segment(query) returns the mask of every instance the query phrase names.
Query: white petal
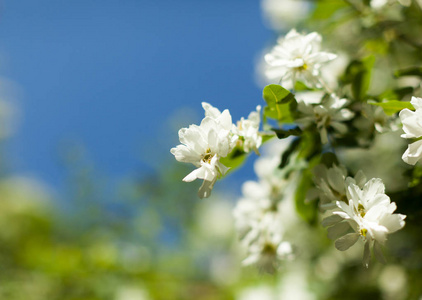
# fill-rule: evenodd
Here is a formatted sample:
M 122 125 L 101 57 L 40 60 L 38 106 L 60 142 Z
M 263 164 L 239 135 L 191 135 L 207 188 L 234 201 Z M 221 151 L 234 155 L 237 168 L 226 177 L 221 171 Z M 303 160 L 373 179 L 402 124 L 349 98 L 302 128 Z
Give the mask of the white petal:
M 422 98 L 416 97 L 412 97 L 410 102 L 413 106 L 417 110 L 422 108 Z
M 221 112 L 219 110 L 208 103 L 206 102 L 202 102 L 202 106 L 205 111 L 205 116 L 207 116 L 215 119 L 219 117 L 221 114 Z
M 419 140 L 409 145 L 402 157 L 403 161 L 411 165 L 414 165 L 421 159 L 422 155 L 422 140 Z

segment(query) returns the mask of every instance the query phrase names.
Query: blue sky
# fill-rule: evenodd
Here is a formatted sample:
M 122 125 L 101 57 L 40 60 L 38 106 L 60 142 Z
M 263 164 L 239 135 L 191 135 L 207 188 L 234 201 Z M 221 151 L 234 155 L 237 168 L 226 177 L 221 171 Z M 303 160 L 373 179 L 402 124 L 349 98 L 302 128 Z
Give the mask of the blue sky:
M 15 171 L 40 178 L 59 190 L 66 177 L 59 154 L 60 145 L 66 145 L 64 141 L 74 141 L 83 145 L 98 170 L 112 178 L 124 177 L 147 169 L 157 161 L 170 159 L 169 147 L 177 143 L 177 128 L 168 128 L 169 120 L 179 113 L 182 108 L 190 108 L 199 118 L 202 114 L 201 101 L 207 101 L 221 109 L 229 108 L 235 120 L 246 115 L 258 104 L 262 104 L 261 91 L 254 81 L 254 61 L 261 50 L 273 37 L 271 32 L 264 27 L 258 1 L 254 0 L 157 0 L 151 1 L 137 0 L 74 0 L 70 1 L 48 0 L 2 0 L 0 10 L 0 75 L 18 87 L 17 102 L 22 116 L 16 133 L 8 143 L 8 156 Z

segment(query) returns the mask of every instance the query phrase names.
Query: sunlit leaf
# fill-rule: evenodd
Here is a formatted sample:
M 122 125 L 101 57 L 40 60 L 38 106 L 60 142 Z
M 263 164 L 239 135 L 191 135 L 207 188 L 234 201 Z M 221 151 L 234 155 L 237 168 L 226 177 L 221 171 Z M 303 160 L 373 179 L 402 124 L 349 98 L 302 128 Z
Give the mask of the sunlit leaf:
M 267 105 L 264 109 L 264 116 L 273 119 L 275 119 L 281 122 L 291 123 L 294 120 L 291 113 L 294 109 L 297 101 L 291 101 L 295 99 L 293 94 L 289 91 L 279 85 L 272 84 L 265 87 L 263 91 L 263 97 L 267 104 Z
M 415 110 L 414 109 L 413 105 L 409 102 L 403 101 L 392 100 L 390 101 L 380 103 L 372 102 L 368 102 L 372 105 L 374 105 L 382 107 L 384 111 L 387 115 L 392 115 L 406 108 L 411 110 Z

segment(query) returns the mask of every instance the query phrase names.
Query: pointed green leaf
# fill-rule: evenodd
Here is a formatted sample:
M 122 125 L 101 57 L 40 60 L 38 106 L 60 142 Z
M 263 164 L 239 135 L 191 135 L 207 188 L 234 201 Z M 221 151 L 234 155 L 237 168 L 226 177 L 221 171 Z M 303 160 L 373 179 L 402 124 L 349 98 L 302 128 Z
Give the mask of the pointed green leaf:
M 414 110 L 414 108 L 410 102 L 394 100 L 390 100 L 392 101 L 383 102 L 381 103 L 369 102 L 369 104 L 379 106 L 383 108 L 384 112 L 388 115 L 392 115 L 406 108 L 412 110 Z
M 267 103 L 267 105 L 264 109 L 264 116 L 270 118 L 275 119 L 281 122 L 294 122 L 291 114 L 293 107 L 291 106 L 296 104 L 296 101 L 291 101 L 294 100 L 294 96 L 291 92 L 284 88 L 279 85 L 272 84 L 265 87 L 263 91 L 263 98 Z

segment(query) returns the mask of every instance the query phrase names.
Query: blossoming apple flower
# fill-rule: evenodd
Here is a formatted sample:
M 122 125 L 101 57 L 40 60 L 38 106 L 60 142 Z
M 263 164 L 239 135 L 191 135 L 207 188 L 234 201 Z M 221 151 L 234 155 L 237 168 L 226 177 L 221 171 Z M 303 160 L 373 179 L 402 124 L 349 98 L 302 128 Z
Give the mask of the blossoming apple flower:
M 341 122 L 348 121 L 354 117 L 354 113 L 348 109 L 343 107 L 350 102 L 346 99 L 340 99 L 334 95 L 330 95 L 328 99 L 321 104 L 308 103 L 306 99 L 302 100 L 298 97 L 298 111 L 305 115 L 295 121 L 299 124 L 301 124 L 305 127 L 315 124 L 320 133 L 322 145 L 328 143 L 328 137 L 327 128 L 330 127 L 334 128 L 339 133 L 344 135 L 347 131 L 347 126 Z
M 280 162 L 280 153 L 268 154 L 261 157 L 254 164 L 255 171 L 259 178 L 259 181 L 248 181 L 243 184 L 242 189 L 243 196 L 238 202 L 233 212 L 235 220 L 236 227 L 240 237 L 242 245 L 247 249 L 247 257 L 243 262 L 244 265 L 248 265 L 255 264 L 262 269 L 271 272 L 277 267 L 279 260 L 290 259 L 293 257 L 292 248 L 289 242 L 283 240 L 285 229 L 285 219 L 281 214 L 280 205 L 284 198 L 288 187 L 284 175 L 283 170 L 278 169 Z M 277 143 L 277 148 L 280 148 L 280 143 Z M 286 141 L 283 141 L 283 149 Z
M 288 242 L 283 240 L 284 229 L 279 216 L 276 212 L 272 212 L 265 215 L 259 224 L 260 228 L 259 234 L 254 240 L 248 241 L 248 256 L 242 262 L 244 266 L 255 264 L 260 268 L 267 272 L 274 272 L 278 264 L 279 260 L 289 260 L 293 258 L 293 252 L 291 244 Z
M 259 133 L 260 119 L 261 106 L 257 105 L 256 111 L 250 113 L 247 119 L 242 117 L 240 121 L 238 121 L 236 125 L 232 124 L 224 123 L 225 129 L 230 131 L 230 135 L 236 138 L 237 143 L 242 146 L 243 150 L 247 153 L 253 150 L 258 154 L 258 149 L 262 143 L 262 137 Z M 202 105 L 205 111 L 205 116 L 211 117 L 218 121 L 220 120 L 222 114 L 219 110 L 208 103 L 204 102 L 203 101 Z
M 332 212 L 333 215 L 327 218 L 323 222 L 324 227 L 334 225 L 329 229 L 331 232 L 331 238 L 342 236 L 335 241 L 336 248 L 341 251 L 345 251 L 357 242 L 360 237 L 365 243 L 364 249 L 363 264 L 368 268 L 370 257 L 370 248 L 373 247 L 374 253 L 377 259 L 384 263 L 385 260 L 381 251 L 381 246 L 387 241 L 387 235 L 401 229 L 405 224 L 405 215 L 392 213 L 397 209 L 395 202 L 391 203 L 390 199 L 385 193 L 385 187 L 381 179 L 377 178 L 373 178 L 366 183 L 362 188 L 353 183 L 349 184 L 347 190 L 348 203 L 341 201 L 336 202 L 338 209 Z M 350 227 L 354 232 L 345 234 Z
M 250 113 L 247 119 L 241 118 L 241 120 L 237 122 L 237 126 L 234 125 L 233 132 L 240 137 L 238 141 L 241 141 L 243 146 L 244 151 L 248 153 L 251 150 L 255 151 L 258 155 L 258 149 L 262 143 L 262 137 L 259 133 L 260 119 L 261 105 L 257 105 L 256 111 Z
M 405 133 L 400 136 L 406 138 L 418 138 L 418 140 L 410 144 L 405 152 L 402 157 L 403 161 L 411 165 L 415 165 L 422 157 L 422 139 L 420 139 L 422 136 L 422 98 L 412 97 L 411 102 L 415 109 L 415 112 L 408 109 L 404 109 L 400 111 L 399 116 L 403 125 L 403 129 Z
M 325 210 L 336 208 L 336 201 L 347 201 L 347 185 L 351 183 L 357 184 L 360 188 L 366 183 L 366 178 L 362 171 L 357 172 L 354 178 L 350 177 L 347 177 L 347 169 L 342 165 L 333 164 L 331 168 L 327 168 L 324 164 L 320 164 L 313 169 L 314 178 L 314 182 L 318 190 L 320 202 L 320 207 Z
M 225 109 L 216 119 L 206 115 L 199 126 L 190 124 L 189 128 L 182 128 L 179 132 L 179 140 L 183 144 L 171 149 L 171 153 L 175 156 L 176 160 L 194 164 L 197 168 L 185 177 L 182 181 L 190 182 L 198 178 L 204 180 L 202 185 L 199 190 L 198 194 L 200 198 L 209 197 L 216 180 L 227 172 L 228 168 L 220 162 L 220 158 L 225 157 L 229 154 L 236 142 L 238 136 L 232 135 L 229 129 L 232 125 L 232 120 L 229 111 Z
M 276 46 L 274 46 L 270 53 L 265 56 L 265 61 L 269 64 L 265 73 L 269 80 L 279 79 L 286 88 L 293 88 L 297 79 L 312 87 L 321 87 L 320 74 L 320 68 L 326 63 L 336 58 L 336 54 L 320 51 L 322 38 L 318 33 L 314 32 L 304 35 L 300 34 L 294 28 L 283 38 L 279 38 Z

